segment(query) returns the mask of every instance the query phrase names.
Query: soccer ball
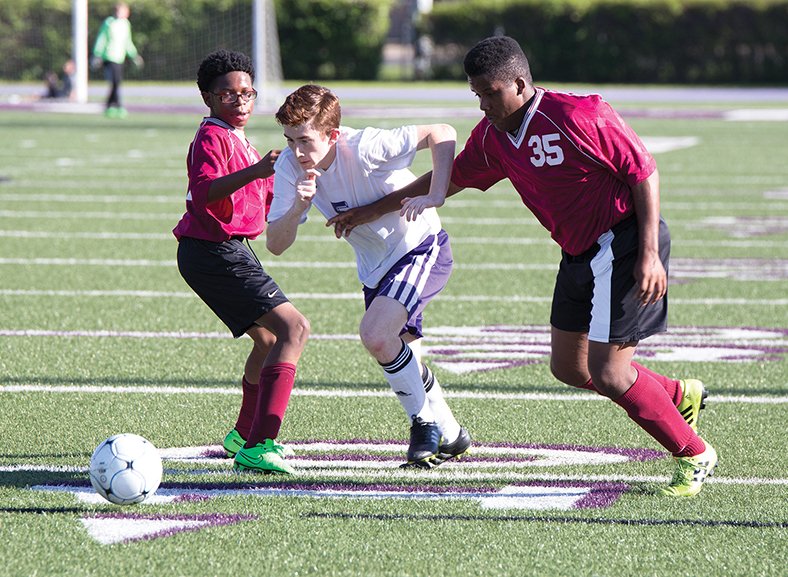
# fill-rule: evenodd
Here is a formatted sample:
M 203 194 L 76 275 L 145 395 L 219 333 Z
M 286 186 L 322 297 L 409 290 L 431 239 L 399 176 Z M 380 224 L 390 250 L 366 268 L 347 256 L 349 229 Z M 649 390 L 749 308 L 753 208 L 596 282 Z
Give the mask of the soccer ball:
M 98 445 L 91 456 L 89 469 L 91 484 L 97 493 L 114 504 L 125 505 L 142 502 L 156 491 L 161 481 L 162 473 L 162 461 L 155 446 L 144 438 L 135 434 L 125 433 L 112 436 Z

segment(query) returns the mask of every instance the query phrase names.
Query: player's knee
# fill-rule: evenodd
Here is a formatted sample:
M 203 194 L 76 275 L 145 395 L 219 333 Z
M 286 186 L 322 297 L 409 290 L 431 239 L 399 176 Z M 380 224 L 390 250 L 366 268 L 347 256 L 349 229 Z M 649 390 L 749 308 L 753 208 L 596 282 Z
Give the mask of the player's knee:
M 294 345 L 303 350 L 311 332 L 311 326 L 309 321 L 305 316 L 298 314 L 290 323 L 288 329 L 288 340 Z
M 385 348 L 385 339 L 382 338 L 373 331 L 366 330 L 362 327 L 359 332 L 359 335 L 363 345 L 369 351 L 371 355 L 377 358 L 382 354 Z
M 275 335 L 269 331 L 261 331 L 255 340 L 255 347 L 265 354 L 276 344 L 277 339 Z
M 311 333 L 311 325 L 309 321 L 305 316 L 301 315 L 297 323 L 297 329 L 299 332 L 300 339 L 305 342 L 309 337 Z
M 586 375 L 575 369 L 558 362 L 553 358 L 551 356 L 550 363 L 550 369 L 553 376 L 559 381 L 567 385 L 575 387 L 581 387 L 585 385 L 588 379 Z
M 392 344 L 391 338 L 387 335 L 382 334 L 372 328 L 366 328 L 362 325 L 359 331 L 360 338 L 364 346 L 372 356 L 380 362 L 387 362 L 391 360 L 392 355 L 396 356 L 397 352 L 401 349 L 402 343 L 397 339 L 397 344 Z

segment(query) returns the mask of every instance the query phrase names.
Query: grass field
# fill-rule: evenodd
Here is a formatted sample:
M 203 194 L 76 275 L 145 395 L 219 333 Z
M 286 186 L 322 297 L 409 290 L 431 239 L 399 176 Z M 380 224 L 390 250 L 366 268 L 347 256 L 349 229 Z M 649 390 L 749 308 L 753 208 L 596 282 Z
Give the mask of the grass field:
M 719 471 L 697 498 L 677 501 L 654 494 L 673 474 L 672 460 L 612 402 L 555 383 L 547 367 L 549 305 L 559 252 L 510 187 L 502 183 L 485 194 L 470 189 L 449 200 L 439 212 L 452 239 L 456 268 L 448 288 L 427 308 L 427 356 L 459 420 L 469 428 L 477 445 L 471 457 L 428 472 L 398 470 L 408 431 L 400 406 L 355 335 L 363 307 L 349 246 L 333 238 L 316 213 L 301 230 L 298 242 L 280 258 L 268 255 L 261 239 L 252 244 L 266 267 L 313 326 L 280 438 L 295 447 L 298 476 L 286 479 L 234 474 L 217 446 L 234 422 L 240 401 L 240 372 L 251 341 L 231 339 L 224 327 L 184 284 L 175 265 L 176 243 L 170 232 L 182 213 L 185 193 L 185 154 L 201 114 L 132 114 L 124 121 L 98 116 L 0 110 L 0 516 L 1 576 L 465 575 L 786 575 L 788 513 L 785 426 L 788 408 L 788 123 L 729 121 L 719 114 L 699 116 L 696 103 L 658 104 L 658 116 L 632 112 L 628 120 L 655 152 L 661 174 L 663 213 L 672 229 L 670 332 L 643 342 L 638 360 L 665 374 L 703 379 L 711 393 L 699 427 L 720 453 Z M 122 431 L 144 435 L 163 452 L 165 472 L 161 489 L 148 503 L 122 508 L 95 499 L 85 471 L 92 450 L 103 438 Z M 476 120 L 459 116 L 389 118 L 380 102 L 379 118 L 345 117 L 351 127 L 451 120 L 463 143 Z M 284 144 L 274 120 L 258 114 L 246 131 L 261 152 Z M 415 172 L 428 170 L 429 154 L 419 153 Z

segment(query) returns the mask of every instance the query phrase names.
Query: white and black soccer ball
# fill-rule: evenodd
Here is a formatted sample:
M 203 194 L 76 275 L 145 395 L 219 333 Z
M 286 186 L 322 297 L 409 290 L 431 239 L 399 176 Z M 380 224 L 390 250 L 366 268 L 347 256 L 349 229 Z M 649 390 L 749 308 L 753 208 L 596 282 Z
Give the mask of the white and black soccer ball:
M 89 469 L 91 484 L 97 493 L 114 504 L 125 505 L 142 502 L 156 491 L 161 481 L 162 473 L 162 462 L 156 447 L 146 439 L 136 434 L 125 433 L 111 436 L 97 446 L 91 457 Z

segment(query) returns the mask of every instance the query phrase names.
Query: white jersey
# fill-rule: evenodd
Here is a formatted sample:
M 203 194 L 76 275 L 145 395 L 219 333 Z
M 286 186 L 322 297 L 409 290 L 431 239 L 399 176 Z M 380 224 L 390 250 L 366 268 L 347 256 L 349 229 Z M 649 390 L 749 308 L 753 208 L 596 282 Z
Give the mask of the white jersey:
M 409 168 L 417 151 L 417 133 L 415 125 L 390 130 L 370 128 L 360 130 L 340 126 L 340 136 L 336 144 L 336 156 L 330 167 L 319 175 L 316 181 L 317 190 L 312 203 L 327 219 L 349 209 L 370 204 L 416 180 Z M 437 234 L 442 228 L 436 209 L 426 209 L 414 222 L 409 222 L 396 211 L 389 213 L 370 223 L 358 226 L 346 237 L 355 251 L 359 279 L 366 287 L 375 288 L 381 279 L 396 262 L 432 234 Z M 303 177 L 304 171 L 289 148 L 282 151 L 275 164 L 274 195 L 268 218 L 269 223 L 278 220 L 292 207 L 295 200 L 295 183 Z M 299 222 L 306 222 L 306 211 Z

